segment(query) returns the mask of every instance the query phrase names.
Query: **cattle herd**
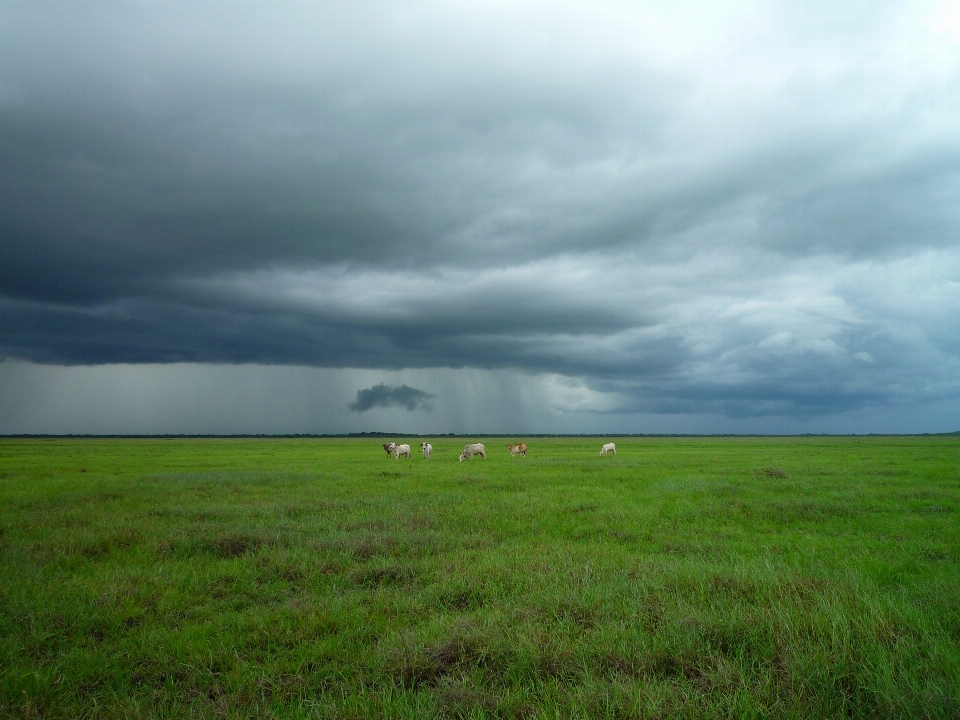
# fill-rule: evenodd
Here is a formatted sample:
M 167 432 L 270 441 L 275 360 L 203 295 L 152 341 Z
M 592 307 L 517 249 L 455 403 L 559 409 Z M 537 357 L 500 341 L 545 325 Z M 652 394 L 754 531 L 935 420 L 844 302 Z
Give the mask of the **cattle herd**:
M 390 442 L 382 445 L 387 455 L 398 459 L 402 456 L 411 459 L 411 449 L 409 444 L 399 444 L 395 442 Z M 486 453 L 485 446 L 481 443 L 470 443 L 465 446 L 459 457 L 460 462 L 475 456 L 479 456 L 486 460 Z M 523 443 L 507 444 L 511 457 L 518 455 L 526 458 L 527 450 L 527 445 Z M 616 455 L 616 447 L 614 443 L 605 443 L 600 450 L 600 456 L 608 454 Z M 431 459 L 433 447 L 427 441 L 420 444 L 424 459 Z

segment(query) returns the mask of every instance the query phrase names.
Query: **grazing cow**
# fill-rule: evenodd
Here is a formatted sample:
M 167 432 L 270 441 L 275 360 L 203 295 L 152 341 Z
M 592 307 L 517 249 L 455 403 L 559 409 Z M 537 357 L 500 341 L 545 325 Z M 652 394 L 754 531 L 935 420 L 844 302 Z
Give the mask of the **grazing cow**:
M 603 445 L 600 451 L 600 455 L 602 456 L 608 453 L 613 453 L 611 454 L 616 455 L 616 447 L 614 443 L 608 443 Z
M 511 455 L 511 457 L 518 454 L 522 457 L 526 457 L 527 447 L 523 442 L 518 444 L 508 444 L 508 449 Z
M 432 454 L 432 446 L 430 443 L 422 442 L 421 447 L 423 454 L 424 459 L 429 459 Z
M 393 455 L 396 449 L 396 442 L 389 442 L 391 443 L 383 444 L 382 446 L 388 456 Z
M 401 444 L 396 446 L 395 451 L 395 458 L 398 459 L 402 455 L 407 457 L 408 459 L 411 458 L 411 450 L 409 444 Z
M 486 460 L 485 447 L 482 443 L 475 443 L 473 444 L 467 444 L 459 457 L 459 461 L 462 462 L 466 459 L 478 455 L 482 456 L 484 460 Z

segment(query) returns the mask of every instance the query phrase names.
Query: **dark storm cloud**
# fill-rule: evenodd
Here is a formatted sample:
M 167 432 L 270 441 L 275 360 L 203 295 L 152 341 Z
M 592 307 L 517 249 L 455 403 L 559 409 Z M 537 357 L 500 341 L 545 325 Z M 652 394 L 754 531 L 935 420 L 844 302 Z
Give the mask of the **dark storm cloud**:
M 411 412 L 417 409 L 429 411 L 433 409 L 428 400 L 434 396 L 422 390 L 410 387 L 405 384 L 398 386 L 387 385 L 381 383 L 370 388 L 358 390 L 355 402 L 351 403 L 349 409 L 355 412 L 364 412 L 374 408 L 401 407 Z
M 805 9 L 795 4 L 690 8 L 654 5 L 468 6 L 429 3 L 395 6 L 92 3 L 0 5 L 0 356 L 57 364 L 180 362 L 292 364 L 360 368 L 504 368 L 582 377 L 589 387 L 619 396 L 610 411 L 812 415 L 903 400 L 957 397 L 957 335 L 960 256 L 960 142 L 955 131 L 960 93 L 956 22 L 902 7 Z

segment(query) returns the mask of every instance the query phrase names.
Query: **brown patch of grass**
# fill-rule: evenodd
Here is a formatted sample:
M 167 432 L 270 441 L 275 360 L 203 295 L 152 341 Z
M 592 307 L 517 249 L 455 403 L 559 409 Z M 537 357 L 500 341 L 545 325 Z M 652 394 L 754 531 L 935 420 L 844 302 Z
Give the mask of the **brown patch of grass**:
M 409 583 L 415 576 L 413 570 L 407 567 L 394 565 L 371 568 L 362 568 L 355 570 L 349 574 L 348 578 L 352 583 L 365 588 L 374 588 L 384 586 L 394 586 Z
M 394 680 L 403 687 L 414 689 L 424 686 L 432 687 L 437 685 L 440 680 L 460 669 L 467 669 L 480 663 L 485 653 L 485 649 L 475 638 L 456 635 L 446 642 L 418 652 L 408 653 L 393 670 Z
M 438 607 L 460 611 L 471 611 L 483 607 L 487 601 L 487 597 L 480 587 L 469 585 L 450 588 L 444 588 L 437 592 L 435 602 Z
M 363 562 L 379 556 L 388 556 L 394 554 L 397 544 L 394 536 L 381 534 L 381 535 L 370 535 L 352 539 L 346 543 L 346 548 L 355 561 Z
M 922 514 L 933 514 L 948 513 L 952 512 L 952 508 L 936 505 L 932 505 L 927 507 L 923 508 L 919 511 Z
M 581 630 L 588 630 L 594 628 L 597 624 L 597 613 L 595 609 L 577 601 L 569 600 L 562 600 L 555 606 L 541 609 L 541 617 L 550 620 L 557 620 L 571 624 Z
M 494 717 L 503 717 L 498 711 L 499 703 L 499 698 L 496 693 L 488 689 L 478 687 L 467 678 L 447 675 L 440 678 L 434 695 L 433 708 L 438 717 L 463 718 L 470 718 L 478 709 Z
M 515 492 L 523 489 L 522 485 L 515 483 L 497 482 L 499 483 L 487 483 L 483 485 L 483 489 L 496 492 Z
M 218 557 L 227 559 L 238 557 L 255 552 L 262 547 L 269 546 L 274 544 L 271 539 L 258 535 L 243 533 L 231 533 L 206 542 L 207 551 Z
M 655 594 L 647 598 L 645 603 L 641 607 L 639 611 L 640 618 L 642 623 L 645 628 L 651 631 L 655 631 L 662 627 L 666 617 L 665 604 L 662 598 Z
M 582 669 L 576 659 L 570 651 L 564 648 L 557 649 L 553 648 L 548 648 L 539 655 L 536 662 L 536 671 L 542 677 L 555 679 L 562 682 L 575 680 L 581 673 Z
M 422 516 L 412 515 L 406 517 L 401 521 L 404 528 L 411 530 L 435 530 L 437 525 L 435 518 L 428 516 Z
M 790 597 L 802 600 L 808 600 L 817 597 L 825 592 L 830 584 L 825 580 L 820 578 L 794 575 L 781 585 L 781 592 Z
M 724 622 L 707 624 L 702 627 L 701 632 L 704 644 L 708 647 L 712 654 L 722 657 L 745 657 L 753 659 L 763 653 L 748 625 L 740 622 Z
M 298 562 L 265 556 L 261 556 L 261 560 L 258 564 L 262 572 L 260 582 L 267 582 L 271 580 L 282 580 L 287 582 L 296 583 L 301 581 L 306 577 L 306 573 L 300 566 Z
M 732 575 L 714 575 L 708 579 L 707 583 L 711 593 L 721 596 L 734 598 L 751 603 L 757 603 L 759 594 L 756 584 L 750 581 L 742 579 Z
M 259 534 L 236 532 L 210 538 L 187 540 L 170 539 L 162 542 L 158 545 L 157 552 L 162 555 L 168 555 L 180 558 L 188 558 L 203 554 L 207 554 L 222 559 L 231 559 L 255 553 L 262 548 L 271 547 L 277 545 L 277 540 Z
M 116 551 L 131 547 L 140 542 L 141 534 L 136 529 L 126 528 L 115 532 L 106 534 L 84 543 L 79 546 L 79 553 L 89 559 L 98 559 L 106 556 Z
M 769 505 L 770 513 L 780 523 L 801 522 L 820 522 L 832 518 L 852 518 L 863 514 L 865 509 L 846 503 L 835 503 L 805 500 L 775 502 Z
M 593 658 L 593 665 L 599 669 L 603 674 L 612 675 L 618 675 L 626 677 L 633 677 L 639 674 L 643 668 L 643 664 L 634 659 L 615 652 Z
M 642 673 L 660 680 L 681 678 L 689 680 L 696 680 L 703 677 L 709 670 L 709 664 L 704 657 L 696 654 L 690 649 L 671 651 L 658 651 L 649 656 L 643 665 Z

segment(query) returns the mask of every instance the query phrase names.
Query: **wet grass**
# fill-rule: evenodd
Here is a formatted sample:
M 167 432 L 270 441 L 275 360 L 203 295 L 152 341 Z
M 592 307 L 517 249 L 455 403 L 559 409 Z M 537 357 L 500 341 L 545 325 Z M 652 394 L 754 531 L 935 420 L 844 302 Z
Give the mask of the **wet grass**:
M 509 458 L 504 441 L 488 440 L 489 461 L 456 462 L 464 441 L 437 438 L 432 461 L 387 459 L 377 442 L 356 440 L 0 440 L 0 717 L 604 717 L 959 717 L 960 698 L 960 437 L 891 438 L 617 439 L 618 456 L 600 458 L 597 439 L 532 439 L 528 458 Z

